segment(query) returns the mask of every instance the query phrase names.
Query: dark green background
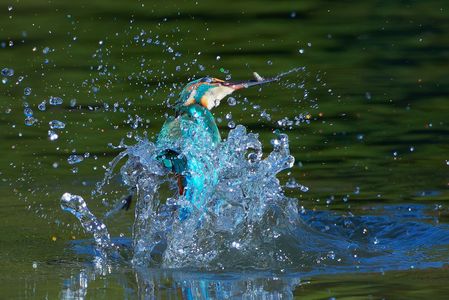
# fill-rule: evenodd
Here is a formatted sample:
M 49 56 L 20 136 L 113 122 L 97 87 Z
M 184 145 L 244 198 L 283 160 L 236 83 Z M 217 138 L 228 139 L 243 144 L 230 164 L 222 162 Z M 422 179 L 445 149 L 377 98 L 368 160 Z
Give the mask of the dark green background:
M 67 250 L 67 239 L 84 237 L 72 218 L 59 210 L 59 197 L 65 192 L 78 193 L 88 199 L 94 184 L 103 177 L 103 167 L 119 152 L 108 147 L 108 142 L 117 145 L 123 137 L 128 144 L 135 143 L 125 135 L 130 132 L 152 136 L 159 130 L 167 109 L 164 102 L 171 92 L 176 93 L 190 78 L 208 75 L 223 78 L 229 72 L 234 80 L 248 79 L 254 70 L 268 77 L 299 66 L 306 66 L 306 72 L 289 75 L 284 83 L 265 86 L 262 90 L 246 90 L 234 96 L 241 102 L 233 108 L 225 103 L 213 112 L 222 119 L 231 111 L 235 121 L 260 134 L 268 152 L 273 130 L 279 128 L 290 136 L 292 154 L 303 166 L 295 166 L 290 175 L 311 189 L 308 193 L 287 192 L 300 199 L 304 207 L 359 212 L 378 203 L 424 203 L 443 205 L 437 215 L 441 223 L 448 220 L 447 204 L 449 181 L 449 103 L 449 5 L 446 1 L 194 1 L 1 1 L 0 6 L 0 41 L 7 45 L 0 49 L 0 68 L 14 68 L 15 74 L 7 84 L 0 84 L 0 192 L 0 259 L 0 290 L 3 297 L 56 298 L 61 292 L 62 281 L 80 268 L 76 257 Z M 407 298 L 424 294 L 447 295 L 447 270 L 424 270 L 417 271 L 311 278 L 311 284 L 297 288 L 295 294 L 312 298 L 390 297 L 399 293 Z M 122 286 L 103 277 L 90 285 L 90 295 L 123 297 Z M 290 129 L 279 127 L 276 122 L 285 117 L 292 118 L 302 113 L 311 115 L 311 122 Z M 54 118 L 67 123 L 57 142 L 47 140 L 48 122 Z M 74 175 L 66 161 L 71 152 L 90 154 Z M 52 95 L 64 98 L 64 105 L 39 112 L 36 105 Z M 111 232 L 129 234 L 130 212 L 118 217 Z M 38 121 L 32 128 L 24 125 L 24 100 L 33 110 Z M 143 31 L 145 39 L 151 37 L 167 44 L 142 46 L 133 39 Z M 136 115 L 148 121 L 135 132 L 126 121 Z M 303 99 L 303 89 L 288 88 L 287 84 L 302 82 L 309 93 L 308 99 Z M 125 108 L 123 112 L 105 111 L 104 103 Z M 259 116 L 261 109 L 271 113 L 272 121 L 262 120 Z M 98 65 L 107 65 L 111 74 L 102 75 L 97 71 Z M 101 209 L 99 197 L 88 204 L 97 212 Z M 242 101 L 245 97 L 262 108 L 256 110 Z M 111 188 L 110 198 L 121 196 L 120 188 Z M 182 54 L 175 61 L 167 46 Z M 78 99 L 75 109 L 68 106 L 71 98 Z M 25 98 L 23 90 L 31 86 L 32 94 Z M 221 126 L 224 137 L 228 128 L 224 120 Z M 16 84 L 18 76 L 25 76 L 21 84 Z M 52 49 L 47 55 L 42 52 L 45 47 Z

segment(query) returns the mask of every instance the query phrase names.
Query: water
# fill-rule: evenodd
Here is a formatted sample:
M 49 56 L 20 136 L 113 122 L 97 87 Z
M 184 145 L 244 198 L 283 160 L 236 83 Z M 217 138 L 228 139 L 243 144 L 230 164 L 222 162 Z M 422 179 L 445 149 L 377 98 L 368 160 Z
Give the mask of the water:
M 2 229 L 0 235 L 0 289 L 4 298 L 152 298 L 226 298 L 281 298 L 302 297 L 326 299 L 353 298 L 447 298 L 448 157 L 447 152 L 447 71 L 443 63 L 447 58 L 446 4 L 440 1 L 383 3 L 368 1 L 347 5 L 317 1 L 257 4 L 241 1 L 216 11 L 212 3 L 173 2 L 169 3 L 90 1 L 73 3 L 20 2 L 0 7 L 4 14 L 0 26 L 0 111 L 1 141 L 0 180 Z M 125 176 L 139 157 L 149 157 L 138 146 L 151 145 L 182 86 L 191 79 L 207 75 L 232 80 L 247 80 L 255 70 L 266 79 L 298 66 L 305 66 L 305 71 L 288 75 L 281 81 L 233 95 L 214 111 L 223 138 L 243 126 L 247 129 L 237 140 L 253 132 L 264 147 L 261 162 L 269 156 L 276 129 L 288 135 L 289 154 L 295 158 L 295 164 L 270 178 L 283 189 L 276 192 L 275 207 L 265 210 L 256 205 L 265 201 L 257 192 L 248 211 L 266 213 L 251 220 L 271 243 L 258 252 L 249 246 L 262 244 L 240 221 L 241 209 L 233 203 L 221 213 L 222 224 L 212 218 L 214 210 L 200 213 L 205 221 L 196 227 L 178 221 L 178 211 L 162 211 L 180 204 L 173 189 L 173 179 L 160 173 L 151 184 L 160 187 L 154 199 L 158 219 L 138 225 L 142 230 L 133 235 L 136 204 L 146 203 L 131 177 Z M 61 210 L 60 197 L 67 192 L 85 199 L 87 219 L 106 226 L 114 252 L 100 250 L 91 234 L 71 215 Z M 118 162 L 102 191 L 91 195 L 113 158 L 124 151 L 128 154 Z M 156 235 L 171 219 L 178 231 L 155 239 L 145 236 L 146 231 Z M 186 240 L 171 238 L 186 232 L 202 245 L 200 250 Z M 172 254 L 183 245 L 191 256 L 177 256 Z M 60 120 L 66 127 L 50 129 L 49 121 Z M 229 194 L 224 178 L 216 193 Z M 247 157 L 236 162 L 245 175 Z M 67 159 L 74 154 L 84 159 L 72 165 Z M 135 195 L 128 210 L 124 209 L 129 193 Z M 135 252 L 140 233 L 146 242 Z M 144 164 L 155 168 L 145 171 L 159 173 L 149 160 Z M 247 185 L 257 187 L 260 182 L 248 180 Z M 267 228 L 277 228 L 280 234 L 267 232 Z M 231 24 L 238 24 L 240 30 L 232 30 Z M 207 257 L 210 249 L 219 251 Z M 292 225 L 281 223 L 293 219 Z
M 383 208 L 378 216 L 355 216 L 351 214 L 341 216 L 326 212 L 308 211 L 303 208 L 299 210 L 297 199 L 286 197 L 279 181 L 276 177 L 279 172 L 289 169 L 294 165 L 294 158 L 290 154 L 287 134 L 280 134 L 272 141 L 273 151 L 263 159 L 262 146 L 256 134 L 246 132 L 246 128 L 240 125 L 229 132 L 229 137 L 212 151 L 208 139 L 193 141 L 194 151 L 190 151 L 188 141 L 183 139 L 185 149 L 181 153 L 188 160 L 203 159 L 204 178 L 214 178 L 204 183 L 204 189 L 195 197 L 195 202 L 191 202 L 186 195 L 164 199 L 159 193 L 162 184 L 168 181 L 174 194 L 176 189 L 175 177 L 169 175 L 157 158 L 160 152 L 169 147 L 166 143 L 156 145 L 144 139 L 134 146 L 130 146 L 113 161 L 105 179 L 96 190 L 100 193 L 118 163 L 127 156 L 127 161 L 121 168 L 121 175 L 129 190 L 138 191 L 132 239 L 133 265 L 140 267 L 147 266 L 174 269 L 189 269 L 230 271 L 241 270 L 264 270 L 288 272 L 337 272 L 347 269 L 370 271 L 444 266 L 448 258 L 433 254 L 436 247 L 449 248 L 449 225 L 423 224 L 425 206 L 391 206 Z M 89 212 L 83 198 L 65 193 L 61 199 L 64 210 L 69 211 L 77 217 L 86 231 L 94 235 L 96 248 L 112 248 L 106 226 Z M 289 188 L 304 187 L 291 179 L 285 185 Z M 187 217 L 180 217 L 186 209 L 190 212 Z
M 122 181 L 136 194 L 137 199 L 132 238 L 117 240 L 117 245 L 112 242 L 105 225 L 92 214 L 81 197 L 66 193 L 61 197 L 62 208 L 76 216 L 85 230 L 94 235 L 94 244 L 85 241 L 76 243 L 73 249 L 78 253 L 91 253 L 94 264 L 89 270 L 90 276 L 84 270 L 67 289 L 70 293 L 85 294 L 90 279 L 100 273 L 121 272 L 130 266 L 135 270 L 138 280 L 137 294 L 141 297 L 154 298 L 163 293 L 177 298 L 180 289 L 183 297 L 220 299 L 226 297 L 273 298 L 292 297 L 294 289 L 301 285 L 301 278 L 318 274 L 335 274 L 353 272 L 385 272 L 393 270 L 409 270 L 444 267 L 448 259 L 449 241 L 449 225 L 435 223 L 424 205 L 393 205 L 373 207 L 370 215 L 339 214 L 326 211 L 311 211 L 298 206 L 297 199 L 286 197 L 276 174 L 293 167 L 294 159 L 290 154 L 287 134 L 279 134 L 271 143 L 275 149 L 263 159 L 262 146 L 256 134 L 246 132 L 246 128 L 240 125 L 229 132 L 228 138 L 210 152 L 210 141 L 194 142 L 196 152 L 182 151 L 188 160 L 202 158 L 210 168 L 205 168 L 205 178 L 216 177 L 201 193 L 207 196 L 198 208 L 183 195 L 164 199 L 159 192 L 163 184 L 168 182 L 174 194 L 176 189 L 175 177 L 169 175 L 157 157 L 168 145 L 156 145 L 143 138 L 136 145 L 130 146 L 113 160 L 105 178 L 98 186 L 95 193 L 101 193 L 113 175 L 114 169 L 125 156 L 128 160 L 121 168 Z M 299 188 L 305 191 L 303 186 L 291 178 L 286 184 L 285 188 Z M 185 208 L 189 208 L 189 217 L 179 218 Z M 116 214 L 124 202 L 119 201 L 113 210 Z M 163 292 L 158 289 L 166 281 L 170 282 Z M 118 248 L 127 255 L 117 257 Z

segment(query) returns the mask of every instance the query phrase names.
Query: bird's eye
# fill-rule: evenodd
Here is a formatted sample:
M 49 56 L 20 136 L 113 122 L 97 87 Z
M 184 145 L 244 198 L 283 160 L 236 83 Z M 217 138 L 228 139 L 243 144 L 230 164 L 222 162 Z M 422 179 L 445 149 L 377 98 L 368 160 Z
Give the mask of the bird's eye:
M 205 77 L 201 79 L 201 82 L 211 83 L 213 80 L 211 77 Z

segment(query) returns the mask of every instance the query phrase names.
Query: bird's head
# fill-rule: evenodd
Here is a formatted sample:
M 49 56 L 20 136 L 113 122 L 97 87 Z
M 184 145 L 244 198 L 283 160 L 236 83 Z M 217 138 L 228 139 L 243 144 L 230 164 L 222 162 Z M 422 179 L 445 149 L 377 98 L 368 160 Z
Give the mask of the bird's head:
M 219 105 L 221 100 L 228 95 L 239 89 L 262 84 L 276 80 L 274 79 L 265 80 L 256 73 L 254 72 L 255 80 L 237 82 L 225 81 L 216 78 L 206 77 L 192 81 L 185 86 L 181 93 L 178 101 L 176 105 L 176 109 L 180 109 L 184 106 L 188 106 L 193 104 L 197 104 L 201 105 L 209 110 Z

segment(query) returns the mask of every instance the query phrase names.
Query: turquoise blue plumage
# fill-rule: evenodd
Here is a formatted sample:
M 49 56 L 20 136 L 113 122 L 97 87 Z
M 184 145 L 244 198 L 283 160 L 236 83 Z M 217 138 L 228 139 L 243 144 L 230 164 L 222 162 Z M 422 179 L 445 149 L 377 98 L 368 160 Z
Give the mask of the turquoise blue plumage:
M 214 118 L 210 110 L 219 105 L 221 100 L 235 90 L 267 82 L 261 80 L 256 76 L 257 80 L 241 82 L 226 82 L 219 79 L 207 77 L 190 82 L 182 91 L 175 107 L 175 115 L 167 118 L 157 138 L 156 145 L 160 151 L 158 159 L 163 165 L 177 177 L 179 190 L 179 194 L 184 196 L 191 205 L 180 208 L 178 217 L 182 220 L 188 217 L 193 209 L 203 210 L 208 191 L 205 187 L 214 186 L 218 180 L 217 166 L 214 165 L 215 160 L 213 155 L 221 140 L 220 134 Z

